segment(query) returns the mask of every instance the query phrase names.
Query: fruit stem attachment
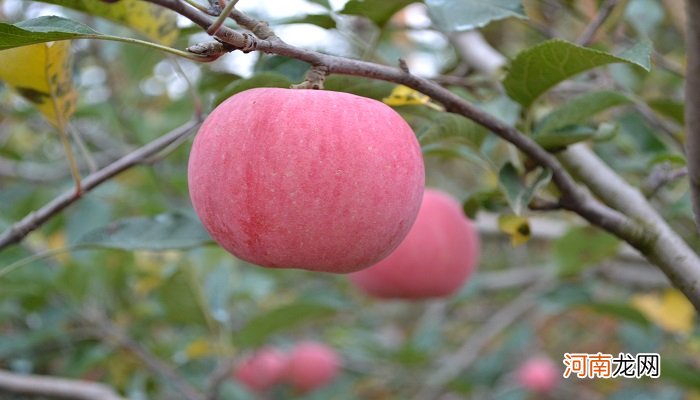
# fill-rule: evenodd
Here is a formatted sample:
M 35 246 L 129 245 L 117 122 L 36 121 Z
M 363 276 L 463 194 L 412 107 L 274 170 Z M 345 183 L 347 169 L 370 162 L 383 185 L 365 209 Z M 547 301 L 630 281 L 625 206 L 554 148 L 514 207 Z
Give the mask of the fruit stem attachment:
M 213 37 L 218 31 L 228 17 L 231 12 L 238 1 L 239 0 L 231 0 L 225 7 L 215 21 L 207 30 L 207 33 Z
M 291 86 L 292 89 L 313 89 L 322 90 L 324 87 L 325 77 L 329 74 L 329 70 L 327 66 L 323 65 L 313 65 L 307 73 L 306 78 L 302 83 L 296 84 Z

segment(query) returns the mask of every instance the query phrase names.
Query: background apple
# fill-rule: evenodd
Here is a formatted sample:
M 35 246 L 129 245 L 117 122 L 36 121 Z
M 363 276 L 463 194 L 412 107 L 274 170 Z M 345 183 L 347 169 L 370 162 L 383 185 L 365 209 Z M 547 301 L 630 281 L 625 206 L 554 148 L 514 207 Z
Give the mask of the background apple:
M 416 221 L 408 235 L 396 250 L 386 258 L 370 268 L 349 275 L 350 280 L 358 288 L 369 295 L 384 298 L 418 299 L 448 296 L 457 291 L 472 274 L 477 265 L 479 256 L 479 241 L 478 234 L 469 219 L 465 216 L 459 203 L 451 196 L 438 190 L 426 189 L 421 207 Z
M 518 383 L 524 388 L 533 392 L 544 393 L 553 390 L 559 380 L 561 372 L 552 360 L 543 356 L 539 356 L 528 359 L 518 367 L 516 374 Z
M 263 347 L 255 353 L 244 359 L 241 363 L 237 365 L 234 371 L 234 378 L 252 391 L 261 392 L 265 391 L 282 382 L 287 365 L 287 356 L 282 352 L 276 349 L 268 347 Z
M 341 364 L 341 359 L 335 350 L 324 344 L 310 341 L 306 341 L 298 344 L 293 348 L 289 356 L 285 378 L 298 393 L 305 393 L 317 389 L 327 384 L 331 381 L 338 375 Z
M 419 209 L 424 183 L 424 167 L 420 148 L 411 128 L 393 109 L 378 101 L 350 94 L 329 91 L 259 88 L 238 93 L 217 107 L 207 118 L 194 141 L 189 160 L 188 177 L 191 200 L 204 226 L 220 245 L 240 258 L 267 267 L 296 268 L 339 273 L 353 272 L 373 264 L 389 254 L 407 234 Z

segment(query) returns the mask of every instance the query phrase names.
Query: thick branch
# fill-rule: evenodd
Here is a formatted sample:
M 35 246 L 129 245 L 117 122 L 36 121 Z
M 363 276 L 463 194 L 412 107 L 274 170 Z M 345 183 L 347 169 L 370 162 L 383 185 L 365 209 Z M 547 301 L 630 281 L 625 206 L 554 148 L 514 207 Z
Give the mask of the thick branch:
M 700 0 L 687 0 L 687 66 L 685 90 L 686 152 L 687 156 L 688 170 L 692 196 L 692 201 L 696 224 L 700 230 Z
M 571 171 L 593 191 L 593 193 L 614 209 L 631 217 L 643 226 L 644 234 L 634 237 L 641 240 L 629 240 L 629 236 L 621 235 L 590 218 L 587 214 L 578 213 L 590 222 L 603 228 L 625 240 L 638 250 L 651 262 L 660 267 L 672 283 L 682 291 L 694 305 L 700 311 L 700 261 L 697 256 L 656 211 L 639 191 L 626 182 L 585 145 L 579 144 L 570 147 L 568 151 L 562 153 L 561 158 L 567 168 Z M 481 56 L 489 57 L 490 52 L 484 52 Z M 494 71 L 481 71 L 488 74 Z M 696 113 L 698 119 L 700 119 L 700 113 Z M 591 206 L 599 202 L 590 202 Z M 695 1 L 696 8 L 700 7 Z
M 145 161 L 182 137 L 187 135 L 199 125 L 200 121 L 192 120 L 127 155 L 92 174 L 85 177 L 81 182 L 83 193 L 87 192 L 124 171 Z M 31 213 L 13 225 L 0 235 L 0 249 L 22 240 L 24 237 L 70 205 L 80 199 L 80 195 L 76 195 L 75 190 L 70 189 L 52 200 L 37 211 Z
M 120 396 L 111 388 L 105 385 L 93 382 L 82 381 L 35 375 L 29 375 L 13 373 L 8 371 L 0 370 L 0 391 L 4 391 L 22 395 L 35 396 L 72 400 L 125 400 Z
M 570 147 L 567 151 L 563 152 L 560 158 L 571 171 L 584 182 L 600 198 L 606 203 L 643 224 L 645 231 L 649 233 L 650 241 L 645 245 L 636 248 L 653 263 L 660 267 L 675 286 L 685 293 L 698 310 L 700 307 L 700 263 L 696 255 L 649 203 L 639 190 L 631 186 L 625 181 L 587 147 L 583 144 L 578 144 Z

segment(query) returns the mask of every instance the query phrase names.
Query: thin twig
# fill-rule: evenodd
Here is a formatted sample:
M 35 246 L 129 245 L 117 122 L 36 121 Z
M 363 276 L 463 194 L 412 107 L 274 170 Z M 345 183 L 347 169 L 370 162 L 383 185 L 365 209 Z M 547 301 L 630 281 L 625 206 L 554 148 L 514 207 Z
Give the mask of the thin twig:
M 685 177 L 688 171 L 686 167 L 684 167 L 673 169 L 670 164 L 666 162 L 653 168 L 650 174 L 644 184 L 644 193 L 647 198 L 651 198 L 655 197 L 659 190 L 669 183 Z
M 96 172 L 98 168 L 96 161 L 87 147 L 80 133 L 73 124 L 67 123 L 67 130 L 73 139 L 84 158 L 86 164 L 90 173 Z
M 238 0 L 230 0 L 221 13 L 214 22 L 207 30 L 207 34 L 213 36 L 217 33 L 219 29 L 224 23 L 233 9 Z
M 96 172 L 85 177 L 82 181 L 82 187 L 83 193 L 87 192 L 120 173 L 142 163 L 145 160 L 166 148 L 170 144 L 191 133 L 202 122 L 198 120 L 192 120 L 144 146 L 128 154 Z M 81 198 L 73 190 L 69 190 L 56 197 L 38 210 L 29 214 L 6 230 L 0 236 L 0 250 L 20 241 L 31 232 L 55 216 L 60 212 Z
M 90 312 L 86 318 L 87 322 L 96 328 L 99 337 L 103 340 L 115 341 L 117 345 L 133 354 L 143 362 L 147 368 L 157 375 L 163 378 L 166 382 L 174 387 L 185 400 L 203 400 L 206 398 L 187 382 L 171 367 L 144 347 L 130 338 L 118 327 L 113 324 L 108 320 L 95 312 Z
M 428 377 L 424 383 L 424 391 L 416 398 L 425 399 L 436 398 L 443 386 L 471 366 L 483 349 L 497 336 L 523 316 L 536 305 L 537 298 L 544 292 L 551 287 L 552 279 L 543 278 L 527 289 L 520 295 L 505 306 L 500 308 L 492 317 L 471 334 L 458 350 L 440 360 L 436 371 Z
M 214 371 L 211 373 L 207 391 L 207 400 L 219 400 L 220 396 L 221 385 L 231 376 L 236 364 L 236 360 L 232 357 L 221 360 Z
M 618 0 L 606 0 L 600 7 L 596 16 L 583 31 L 576 41 L 577 44 L 585 46 L 591 43 L 600 28 L 611 14 L 618 2 Z
M 126 400 L 115 392 L 113 388 L 99 383 L 68 379 L 45 376 L 21 374 L 0 370 L 0 391 L 4 391 L 16 394 L 28 396 L 37 396 L 53 398 L 76 400 Z

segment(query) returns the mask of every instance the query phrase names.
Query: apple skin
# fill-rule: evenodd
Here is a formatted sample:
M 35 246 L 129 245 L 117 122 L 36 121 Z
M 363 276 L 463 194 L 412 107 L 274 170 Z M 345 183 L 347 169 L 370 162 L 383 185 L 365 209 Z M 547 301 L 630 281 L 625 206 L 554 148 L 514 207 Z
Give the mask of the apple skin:
M 418 216 L 408 235 L 395 251 L 374 266 L 348 275 L 351 282 L 360 290 L 373 297 L 389 299 L 404 299 L 415 300 L 448 296 L 460 289 L 476 268 L 479 256 L 479 240 L 478 233 L 469 219 L 465 216 L 459 203 L 450 195 L 434 189 L 426 189 Z
M 286 371 L 288 359 L 286 355 L 280 351 L 273 348 L 265 347 L 259 350 L 245 359 L 237 365 L 234 371 L 234 378 L 250 390 L 256 392 L 263 392 L 284 381 L 284 375 Z
M 294 389 L 297 393 L 307 393 L 326 385 L 332 381 L 340 372 L 341 358 L 335 350 L 325 344 L 309 341 L 298 343 L 290 352 L 285 375 L 286 380 Z
M 516 372 L 516 377 L 519 384 L 524 388 L 530 391 L 540 393 L 546 393 L 552 391 L 558 382 L 561 373 L 553 361 L 546 357 L 538 356 L 529 359 L 519 366 Z
M 350 94 L 330 91 L 257 88 L 238 93 L 219 105 L 206 119 L 195 138 L 189 158 L 188 177 L 190 196 L 195 210 L 208 232 L 225 249 L 239 258 L 261 266 L 277 268 L 296 268 L 337 273 L 348 273 L 368 267 L 388 255 L 403 239 L 412 225 L 419 209 L 424 186 L 424 166 L 420 147 L 412 130 L 399 114 L 381 102 Z

